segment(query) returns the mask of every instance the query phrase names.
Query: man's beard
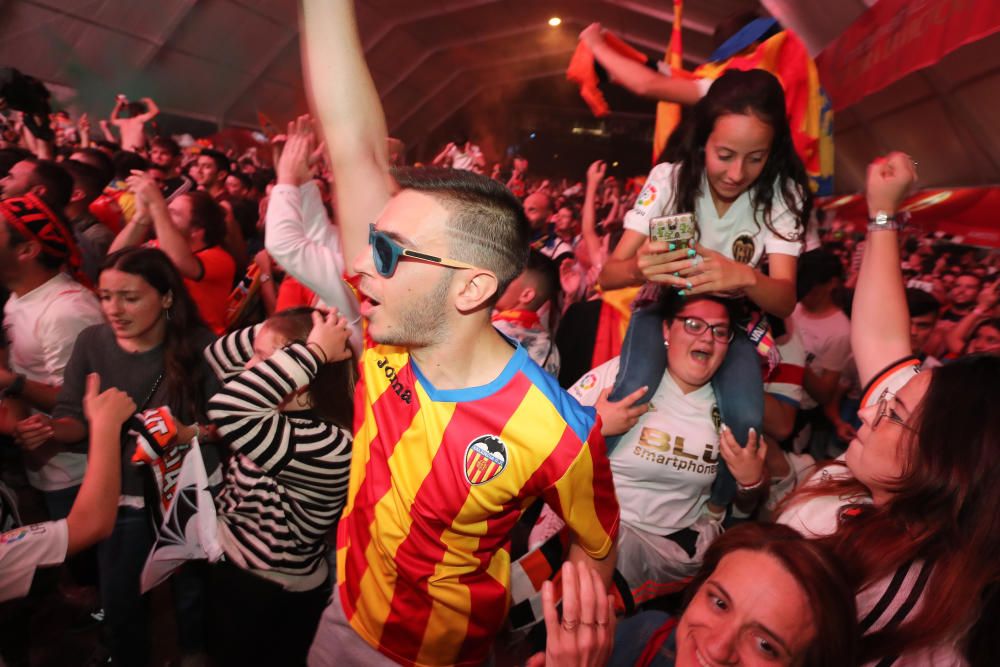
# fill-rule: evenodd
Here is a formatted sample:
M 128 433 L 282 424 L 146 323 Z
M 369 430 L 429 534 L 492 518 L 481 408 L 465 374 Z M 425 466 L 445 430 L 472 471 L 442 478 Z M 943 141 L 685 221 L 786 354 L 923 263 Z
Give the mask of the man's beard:
M 447 299 L 451 283 L 451 271 L 444 270 L 445 274 L 428 294 L 409 303 L 407 308 L 399 314 L 396 325 L 382 334 L 372 337 L 377 343 L 407 347 L 423 347 L 442 342 L 447 336 L 446 314 L 449 307 Z

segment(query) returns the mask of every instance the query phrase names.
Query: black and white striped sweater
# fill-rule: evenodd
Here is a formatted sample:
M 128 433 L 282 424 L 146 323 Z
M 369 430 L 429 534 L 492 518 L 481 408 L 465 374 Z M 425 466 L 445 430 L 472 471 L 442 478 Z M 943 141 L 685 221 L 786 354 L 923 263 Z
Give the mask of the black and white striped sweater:
M 208 414 L 234 452 L 226 471 L 224 488 L 217 499 L 221 541 L 230 562 L 294 591 L 312 590 L 326 581 L 328 574 L 324 537 L 339 518 L 347 495 L 352 439 L 350 432 L 319 418 L 310 411 L 279 411 L 280 402 L 298 389 L 308 386 L 319 368 L 319 359 L 302 344 L 290 344 L 248 370 L 245 366 L 254 353 L 253 340 L 260 326 L 242 329 L 217 340 L 205 350 L 206 359 L 225 386 L 209 401 Z

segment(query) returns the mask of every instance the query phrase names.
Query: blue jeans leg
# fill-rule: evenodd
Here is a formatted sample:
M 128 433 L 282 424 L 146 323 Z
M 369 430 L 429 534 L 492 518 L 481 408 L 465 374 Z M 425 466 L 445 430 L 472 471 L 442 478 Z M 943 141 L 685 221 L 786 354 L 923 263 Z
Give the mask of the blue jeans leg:
M 99 584 L 102 604 L 105 611 L 105 623 L 108 630 L 112 657 L 115 664 L 125 667 L 147 667 L 150 655 L 150 644 L 148 599 L 140 594 L 140 578 L 142 569 L 153 542 L 152 528 L 146 510 L 122 507 L 119 511 L 112 535 L 98 545 Z
M 731 429 L 740 446 L 746 446 L 749 429 L 754 428 L 759 435 L 762 431 L 764 405 L 763 384 L 760 359 L 753 344 L 742 332 L 737 332 L 724 360 L 712 381 L 713 387 L 723 422 Z M 710 502 L 720 506 L 729 505 L 736 493 L 736 482 L 720 454 L 717 477 L 713 485 Z
M 172 575 L 170 580 L 174 603 L 175 618 L 177 626 L 178 642 L 182 654 L 187 655 L 204 651 L 206 647 L 205 629 L 207 621 L 207 594 L 208 578 L 205 563 L 192 561 L 184 564 Z
M 69 514 L 71 508 L 80 489 L 80 485 L 76 485 L 68 488 L 54 491 L 43 491 L 42 493 L 50 521 L 66 518 Z

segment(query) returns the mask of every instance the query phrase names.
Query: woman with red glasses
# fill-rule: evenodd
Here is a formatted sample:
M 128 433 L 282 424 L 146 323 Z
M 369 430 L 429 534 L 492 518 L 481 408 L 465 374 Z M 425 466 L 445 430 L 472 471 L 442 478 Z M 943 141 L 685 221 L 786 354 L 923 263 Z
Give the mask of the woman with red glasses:
M 896 210 L 916 178 L 915 165 L 906 155 L 895 153 L 869 166 L 867 198 L 871 222 L 853 307 L 851 344 L 861 380 L 868 383 L 859 415 L 863 423 L 843 458 L 824 467 L 791 498 L 779 520 L 830 545 L 850 567 L 863 637 L 861 647 L 863 662 L 872 666 L 997 664 L 999 642 L 995 631 L 1000 575 L 1000 483 L 1000 356 L 974 354 L 930 371 L 922 370 L 910 347 L 909 320 L 900 265 Z
M 721 522 L 709 509 L 710 492 L 718 471 L 720 457 L 725 457 L 741 489 L 757 488 L 763 477 L 757 465 L 749 465 L 753 478 L 747 476 L 745 459 L 763 460 L 765 446 L 753 434 L 746 450 L 741 449 L 721 420 L 711 380 L 723 362 L 734 337 L 729 301 L 717 296 L 685 298 L 668 291 L 660 301 L 667 366 L 657 386 L 649 387 L 651 408 L 626 408 L 630 401 L 611 403 L 606 400 L 618 372 L 620 360 L 618 356 L 584 375 L 568 392 L 583 404 L 595 406 L 603 421 L 602 432 L 624 434 L 608 452 L 622 516 L 617 567 L 627 582 L 636 604 L 679 589 L 679 582 L 696 573 L 707 548 L 722 531 Z M 531 547 L 541 543 L 562 525 L 547 508 L 531 538 Z

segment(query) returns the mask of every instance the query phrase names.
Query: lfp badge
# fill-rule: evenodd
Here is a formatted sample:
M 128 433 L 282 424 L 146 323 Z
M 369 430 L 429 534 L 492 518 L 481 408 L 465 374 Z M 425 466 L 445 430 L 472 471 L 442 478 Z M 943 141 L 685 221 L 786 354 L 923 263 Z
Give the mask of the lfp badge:
M 496 435 L 483 435 L 470 442 L 466 449 L 464 458 L 466 479 L 473 485 L 479 485 L 490 481 L 498 476 L 506 468 L 508 456 L 505 444 Z

